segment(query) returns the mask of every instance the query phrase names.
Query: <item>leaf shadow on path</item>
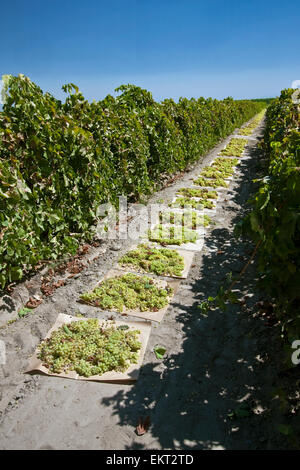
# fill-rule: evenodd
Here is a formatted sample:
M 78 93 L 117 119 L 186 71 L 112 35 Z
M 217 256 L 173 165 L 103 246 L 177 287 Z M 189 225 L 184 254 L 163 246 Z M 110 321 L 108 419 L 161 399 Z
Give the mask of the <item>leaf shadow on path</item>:
M 253 245 L 247 240 L 235 239 L 231 230 L 247 210 L 246 201 L 256 188 L 252 183 L 257 173 L 257 164 L 261 155 L 253 142 L 249 154 L 253 158 L 241 162 L 240 175 L 233 187 L 232 197 L 220 202 L 218 222 L 212 229 L 205 241 L 206 249 L 205 254 L 196 254 L 194 267 L 187 281 L 182 283 L 166 318 L 158 328 L 162 328 L 162 334 L 168 334 L 168 330 L 177 327 L 181 332 L 181 344 L 174 344 L 174 354 L 171 350 L 163 361 L 156 360 L 153 352 L 147 353 L 151 361 L 142 366 L 138 382 L 129 389 L 119 391 L 113 396 L 102 398 L 102 404 L 112 406 L 121 426 L 136 426 L 139 416 L 151 416 L 151 430 L 142 436 L 134 438 L 131 446 L 125 449 L 250 449 L 283 448 L 285 444 L 284 437 L 279 435 L 275 428 L 276 412 L 276 403 L 271 400 L 278 372 L 277 363 L 279 351 L 277 347 L 270 346 L 271 334 L 262 317 L 252 315 L 254 306 L 260 296 L 255 288 L 257 275 L 255 265 L 250 265 L 246 273 L 236 287 L 240 298 L 250 293 L 244 304 L 230 305 L 225 313 L 219 310 L 211 311 L 204 317 L 198 307 L 201 301 L 217 294 L 219 287 L 223 284 L 227 273 L 232 272 L 234 276 L 240 271 L 250 256 Z

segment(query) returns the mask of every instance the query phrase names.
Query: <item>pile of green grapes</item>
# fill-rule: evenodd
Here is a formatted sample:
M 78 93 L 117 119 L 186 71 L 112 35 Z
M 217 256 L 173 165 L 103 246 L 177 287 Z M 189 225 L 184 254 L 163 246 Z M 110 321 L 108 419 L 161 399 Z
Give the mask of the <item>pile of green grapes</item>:
M 246 139 L 240 138 L 232 138 L 228 145 L 219 153 L 221 154 L 219 155 L 240 157 L 241 156 L 248 141 Z
M 91 292 L 80 295 L 81 300 L 91 303 L 95 306 L 105 310 L 115 310 L 122 313 L 125 308 L 133 310 L 137 309 L 141 311 L 157 311 L 169 304 L 169 296 L 173 293 L 173 289 L 168 286 L 164 288 L 155 285 L 154 280 L 146 276 L 140 276 L 130 273 L 108 279 L 102 282 Z
M 193 230 L 202 226 L 206 227 L 212 223 L 212 219 L 206 214 L 202 214 L 192 210 L 188 210 L 183 212 L 172 212 L 168 211 L 164 212 L 160 212 L 159 219 L 161 224 L 168 223 L 174 225 L 180 225 Z
M 198 234 L 194 231 L 184 227 L 178 226 L 172 226 L 168 227 L 160 224 L 161 225 L 156 226 L 153 230 L 149 229 L 148 232 L 148 240 L 159 243 L 163 246 L 166 245 L 180 245 L 188 242 L 195 243 L 198 238 L 199 238 Z
M 228 187 L 228 183 L 225 180 L 225 179 L 218 175 L 216 178 L 212 179 L 213 178 L 210 179 L 206 177 L 201 176 L 201 173 L 200 176 L 196 179 L 193 182 L 193 184 L 198 186 L 205 187 L 210 187 L 214 188 L 223 187 L 227 188 Z
M 201 175 L 204 177 L 216 179 L 220 177 L 223 178 L 227 178 L 233 174 L 235 170 L 231 167 L 220 167 L 217 169 L 216 165 L 211 165 L 213 166 L 208 166 L 203 168 Z
M 177 194 L 179 194 L 186 197 L 195 197 L 205 199 L 210 199 L 208 198 L 217 199 L 218 195 L 216 191 L 208 191 L 207 189 L 193 188 L 182 188 L 177 191 Z
M 89 319 L 72 322 L 68 325 L 64 325 L 52 333 L 50 337 L 41 343 L 38 356 L 42 361 L 44 366 L 48 368 L 51 373 L 67 373 L 71 371 L 75 371 L 81 376 L 88 377 L 94 375 L 101 375 L 109 371 L 113 371 L 122 372 L 126 371 L 131 364 L 137 363 L 141 344 L 139 340 L 140 330 L 129 330 L 128 325 L 117 327 L 114 325 L 101 324 L 98 319 Z
M 189 207 L 195 209 L 201 210 L 202 208 L 213 209 L 215 206 L 213 202 L 213 201 L 206 199 L 199 199 L 199 200 L 188 198 L 190 197 L 177 197 L 177 198 L 174 202 L 169 204 L 170 207 L 177 208 L 182 208 Z
M 220 170 L 224 168 L 232 168 L 238 165 L 239 164 L 239 160 L 238 158 L 228 157 L 217 157 L 213 162 L 211 166 L 211 167 L 215 167 L 219 169 L 217 170 Z
M 239 133 L 241 135 L 250 135 L 252 134 L 254 129 L 258 126 L 260 122 L 263 118 L 265 113 L 265 109 L 264 109 L 254 118 L 248 126 L 242 128 Z
M 184 259 L 176 251 L 165 248 L 158 249 L 150 247 L 145 244 L 141 244 L 135 249 L 128 252 L 118 261 L 121 266 L 131 266 L 147 272 L 151 272 L 158 275 L 172 275 L 181 276 L 184 266 Z

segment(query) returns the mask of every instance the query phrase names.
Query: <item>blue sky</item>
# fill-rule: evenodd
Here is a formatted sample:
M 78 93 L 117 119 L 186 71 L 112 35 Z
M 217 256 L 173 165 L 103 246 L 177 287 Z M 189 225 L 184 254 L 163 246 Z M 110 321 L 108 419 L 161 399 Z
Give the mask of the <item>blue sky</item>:
M 269 97 L 278 95 L 281 89 L 291 86 L 292 81 L 300 78 L 299 44 L 300 28 L 300 1 L 233 0 L 122 0 L 12 0 L 1 4 L 0 74 L 26 74 L 44 90 L 49 91 L 58 97 L 62 97 L 61 86 L 65 83 L 74 82 L 88 99 L 101 99 L 122 83 L 133 83 L 151 91 L 156 99 L 198 96 L 221 98 L 228 96 L 239 98 Z

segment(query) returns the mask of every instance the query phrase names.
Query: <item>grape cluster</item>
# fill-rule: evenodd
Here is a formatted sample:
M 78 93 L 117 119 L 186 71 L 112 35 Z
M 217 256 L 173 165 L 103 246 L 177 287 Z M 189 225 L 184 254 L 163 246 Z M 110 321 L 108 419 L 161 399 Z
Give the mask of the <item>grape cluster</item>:
M 180 245 L 187 242 L 191 242 L 193 243 L 198 239 L 198 235 L 195 231 L 185 228 L 186 227 L 174 226 L 169 227 L 167 226 L 159 225 L 153 229 L 148 231 L 148 239 L 151 241 L 157 242 L 163 245 Z
M 239 135 L 250 135 L 252 134 L 254 129 L 257 127 L 264 116 L 265 112 L 265 110 L 262 110 L 251 122 L 251 123 L 244 127 L 239 131 Z
M 188 207 L 192 207 L 193 209 L 197 209 L 204 208 L 213 209 L 215 206 L 213 202 L 213 201 L 206 199 L 200 199 L 196 200 L 189 197 L 178 197 L 173 203 L 169 204 L 170 207 L 174 207 L 175 208 L 179 207 L 181 208 Z
M 169 297 L 173 292 L 173 289 L 167 286 L 165 288 L 155 285 L 154 280 L 146 276 L 140 276 L 130 273 L 108 279 L 102 282 L 91 292 L 86 293 L 79 296 L 82 300 L 92 304 L 105 310 L 115 310 L 119 312 L 123 311 L 124 307 L 128 309 L 138 309 L 141 311 L 157 311 L 167 305 Z
M 126 329 L 113 325 L 101 324 L 98 319 L 89 319 L 70 323 L 61 327 L 52 333 L 50 337 L 42 342 L 39 348 L 38 356 L 51 373 L 59 373 L 73 371 L 77 372 L 81 376 L 88 377 L 94 375 L 101 375 L 109 371 L 125 372 L 130 365 L 137 362 L 141 345 L 139 338 L 140 331 Z
M 229 156 L 233 156 L 240 157 L 242 154 L 246 145 L 247 145 L 247 139 L 239 138 L 232 138 L 228 145 L 220 153 L 220 155 Z
M 204 167 L 201 173 L 202 176 L 215 179 L 219 177 L 226 178 L 230 177 L 234 172 L 235 171 L 231 168 L 225 167 L 216 168 L 216 166 L 212 165 L 213 166 L 208 166 Z
M 119 260 L 119 264 L 123 266 L 131 266 L 147 272 L 151 272 L 160 275 L 173 275 L 180 276 L 184 268 L 184 259 L 176 251 L 165 248 L 158 249 L 149 247 L 145 244 L 141 244 L 134 250 L 132 250 L 127 253 Z
M 210 191 L 206 189 L 194 188 L 180 188 L 177 192 L 176 194 L 179 194 L 186 197 L 194 197 L 206 199 L 217 199 L 218 195 L 216 191 Z
M 213 220 L 206 214 L 202 214 L 192 210 L 188 210 L 183 212 L 160 212 L 160 223 L 169 223 L 175 225 L 179 225 L 195 230 L 198 226 L 202 226 L 207 227 Z
M 232 158 L 227 157 L 217 157 L 214 161 L 211 166 L 214 167 L 214 166 L 227 168 L 231 168 L 236 166 L 240 163 L 239 162 L 238 158 L 235 158 L 231 157 Z
M 193 184 L 203 187 L 211 187 L 215 188 L 222 187 L 228 188 L 228 184 L 223 177 L 219 176 L 218 177 L 213 179 L 209 179 L 200 175 L 198 178 L 193 181 Z

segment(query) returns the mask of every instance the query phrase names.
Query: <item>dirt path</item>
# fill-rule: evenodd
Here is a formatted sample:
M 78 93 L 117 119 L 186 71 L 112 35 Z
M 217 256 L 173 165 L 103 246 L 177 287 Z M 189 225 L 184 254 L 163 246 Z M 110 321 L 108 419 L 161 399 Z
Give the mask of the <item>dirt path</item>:
M 255 266 L 251 265 L 237 287 L 239 299 L 244 298 L 243 305 L 230 306 L 225 313 L 217 310 L 209 313 L 207 317 L 201 316 L 198 306 L 200 301 L 216 293 L 229 272 L 237 274 L 248 259 L 253 247 L 248 241 L 234 239 L 233 228 L 247 210 L 246 202 L 255 188 L 251 180 L 256 176 L 260 154 L 256 144 L 262 129 L 260 126 L 249 140 L 248 152 L 251 158 L 243 160 L 230 185 L 218 202 L 215 223 L 206 233 L 204 249 L 196 254 L 188 279 L 183 281 L 162 323 L 153 325 L 151 334 L 139 379 L 134 385 L 119 385 L 79 382 L 53 377 L 23 375 L 29 356 L 53 323 L 59 313 L 75 314 L 79 312 L 86 316 L 97 316 L 96 309 L 76 303 L 79 294 L 95 283 L 128 248 L 128 242 L 112 243 L 104 248 L 102 255 L 75 279 L 59 289 L 31 315 L 0 331 L 0 339 L 5 340 L 7 351 L 7 363 L 1 370 L 1 402 L 0 449 L 267 449 L 286 448 L 287 443 L 276 427 L 281 421 L 277 400 L 273 399 L 279 367 L 279 352 L 276 340 L 276 329 L 270 328 L 262 317 L 253 314 L 260 294 L 255 289 Z M 199 174 L 199 169 L 210 162 L 224 146 L 224 142 L 205 157 L 205 159 L 173 186 L 157 193 L 149 202 L 172 199 L 177 188 L 191 183 L 190 179 Z M 141 437 L 134 433 L 139 416 L 152 418 L 149 432 Z M 156 359 L 152 349 L 158 343 L 166 347 L 168 356 L 163 360 Z M 240 417 L 241 402 L 247 415 Z

